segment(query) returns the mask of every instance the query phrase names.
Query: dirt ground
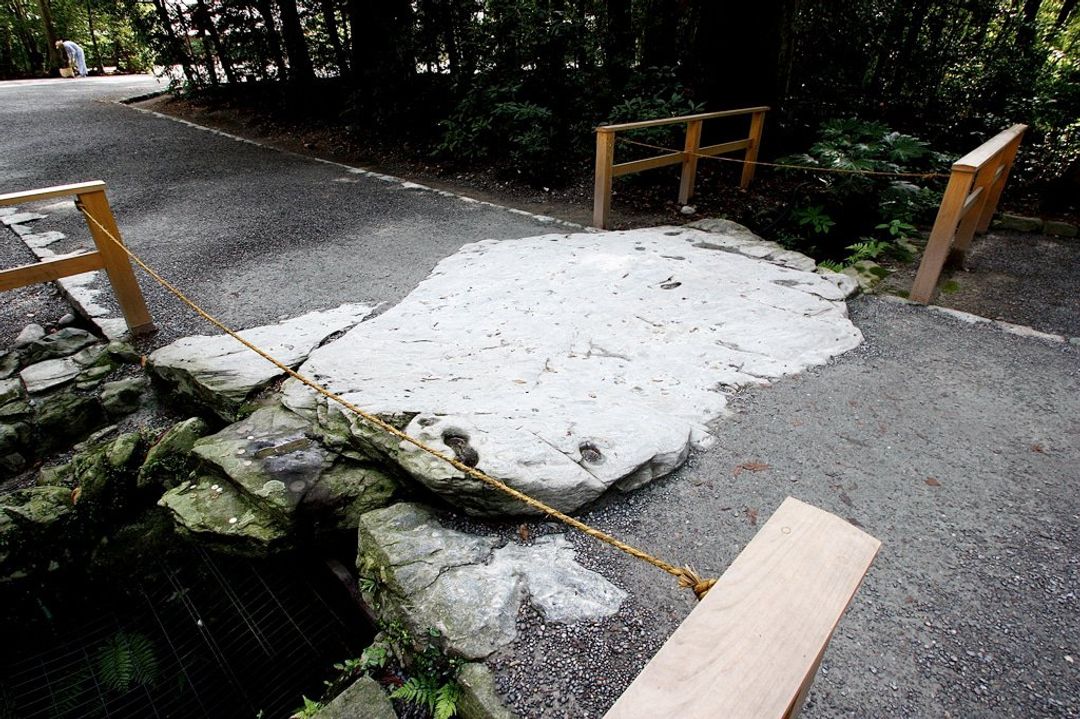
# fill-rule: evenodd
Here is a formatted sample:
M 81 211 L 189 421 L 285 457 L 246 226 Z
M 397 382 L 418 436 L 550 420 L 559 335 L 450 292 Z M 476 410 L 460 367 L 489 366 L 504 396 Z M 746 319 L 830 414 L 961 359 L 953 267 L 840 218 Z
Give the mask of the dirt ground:
M 1043 332 L 1080 338 L 1080 238 L 1065 238 L 1005 231 L 993 231 L 975 239 L 964 267 L 944 272 L 939 284 L 940 290 L 934 304 L 989 318 L 1032 327 Z M 882 284 L 885 292 L 905 294 L 913 282 L 917 264 L 894 266 L 894 273 Z

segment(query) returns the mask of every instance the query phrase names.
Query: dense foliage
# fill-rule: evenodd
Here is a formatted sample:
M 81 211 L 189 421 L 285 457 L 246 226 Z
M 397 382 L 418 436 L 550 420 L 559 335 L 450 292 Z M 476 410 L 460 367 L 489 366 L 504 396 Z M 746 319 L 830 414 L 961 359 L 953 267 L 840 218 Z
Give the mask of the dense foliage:
M 48 40 L 67 35 L 86 46 L 90 63 L 136 68 L 145 63 L 144 48 L 188 90 L 256 81 L 279 88 L 294 108 L 347 113 L 350 123 L 366 135 L 422 147 L 458 160 L 478 160 L 508 168 L 528 179 L 551 183 L 588 160 L 595 123 L 756 104 L 773 105 L 765 151 L 773 156 L 807 149 L 825 120 L 854 117 L 883 123 L 950 153 L 963 152 L 1014 121 L 1032 125 L 1017 177 L 1061 201 L 1072 188 L 1057 181 L 1080 173 L 1080 15 L 1076 0 L 838 0 L 827 3 L 774 0 L 752 3 L 685 0 L 105 0 L 0 0 L 0 77 L 47 73 L 61 61 Z

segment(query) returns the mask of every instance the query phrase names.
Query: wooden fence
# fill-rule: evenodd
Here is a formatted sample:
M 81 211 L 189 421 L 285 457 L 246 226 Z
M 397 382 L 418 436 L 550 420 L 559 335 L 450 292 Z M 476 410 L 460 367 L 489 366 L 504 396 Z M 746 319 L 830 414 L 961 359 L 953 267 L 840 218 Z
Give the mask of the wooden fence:
M 100 269 L 105 270 L 129 329 L 134 335 L 147 334 L 155 329 L 128 257 L 98 226 L 87 222 L 97 250 L 42 261 L 37 263 L 9 269 L 0 270 L 0 292 L 28 285 L 41 283 Z M 15 205 L 57 197 L 74 196 L 78 204 L 110 233 L 119 239 L 120 235 L 105 192 L 106 184 L 100 181 L 89 182 L 0 195 L 0 206 Z
M 922 303 L 929 303 L 934 296 L 939 278 L 946 261 L 961 265 L 976 232 L 983 233 L 987 230 L 996 209 L 1027 125 L 1017 124 L 997 135 L 953 164 L 950 177 L 916 277 L 910 292 L 910 299 Z
M 593 225 L 602 229 L 607 229 L 610 216 L 613 177 L 681 163 L 682 169 L 679 197 L 680 204 L 685 204 L 693 195 L 699 156 L 712 156 L 745 150 L 740 186 L 746 188 L 753 179 L 756 159 L 760 145 L 765 115 L 769 107 L 754 107 L 741 109 L 603 126 L 597 127 Z M 616 133 L 625 131 L 685 123 L 686 131 L 683 150 L 618 164 L 614 163 Z M 738 116 L 751 115 L 749 134 L 746 138 L 704 147 L 700 146 L 703 124 L 707 120 Z

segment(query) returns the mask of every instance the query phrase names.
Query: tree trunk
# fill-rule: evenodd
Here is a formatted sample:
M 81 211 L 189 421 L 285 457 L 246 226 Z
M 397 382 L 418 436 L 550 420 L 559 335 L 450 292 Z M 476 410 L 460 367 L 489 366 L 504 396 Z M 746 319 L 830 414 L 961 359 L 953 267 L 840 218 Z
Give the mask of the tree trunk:
M 278 72 L 278 79 L 285 80 L 288 75 L 284 56 L 274 16 L 271 0 L 255 0 L 255 6 L 263 21 L 266 33 L 266 38 L 272 60 Z M 264 62 L 262 76 L 267 76 Z
M 602 44 L 604 59 L 604 65 L 613 96 L 618 98 L 625 88 L 635 56 L 635 40 L 632 29 L 631 0 L 608 0 L 606 4 L 607 13 Z
M 340 76 L 347 76 L 349 72 L 348 56 L 342 44 L 337 21 L 333 0 L 320 0 L 320 5 L 326 31 L 330 41 L 338 67 Z
M 680 12 L 678 0 L 647 0 L 646 22 L 642 36 L 642 65 L 648 67 L 672 67 L 676 65 L 678 55 L 676 41 L 676 37 Z M 708 5 L 721 5 L 715 0 L 707 0 Z
M 192 59 L 177 35 L 172 19 L 165 4 L 165 0 L 154 0 L 154 6 L 165 37 L 172 62 L 180 64 L 188 82 L 196 85 L 200 83 L 201 79 L 194 69 Z
M 60 56 L 55 44 L 60 39 L 57 34 L 53 20 L 52 15 L 50 0 L 37 0 L 46 37 L 47 45 L 47 53 L 48 63 L 47 72 L 50 74 L 60 66 Z
M 312 64 L 305 40 L 303 28 L 300 20 L 296 0 L 276 0 L 280 13 L 283 39 L 289 64 L 289 81 L 299 88 L 307 88 L 313 84 L 315 78 Z
M 237 77 L 229 56 L 227 48 L 223 42 L 215 24 L 212 12 L 203 0 L 197 0 L 196 12 L 198 13 L 199 21 L 197 25 L 210 41 L 213 52 L 221 66 L 227 80 L 231 84 L 237 83 Z
M 10 7 L 13 14 L 19 22 L 17 26 L 21 29 L 16 34 L 22 45 L 30 66 L 28 70 L 32 73 L 44 71 L 46 57 L 41 52 L 32 35 L 26 29 L 28 24 L 26 12 L 22 5 L 20 0 L 11 0 Z
M 348 0 L 352 39 L 352 52 L 351 67 L 353 80 L 359 88 L 377 95 L 400 92 L 410 83 L 415 71 L 415 54 L 413 50 L 412 25 L 412 12 L 410 0 Z
M 88 26 L 92 44 L 97 62 L 97 67 L 101 75 L 105 74 L 103 62 L 95 30 L 92 8 L 90 0 L 86 0 L 85 6 L 87 12 Z
M 1064 0 L 1058 14 L 1053 27 L 1055 33 L 1059 33 L 1067 24 L 1077 8 L 1078 0 Z

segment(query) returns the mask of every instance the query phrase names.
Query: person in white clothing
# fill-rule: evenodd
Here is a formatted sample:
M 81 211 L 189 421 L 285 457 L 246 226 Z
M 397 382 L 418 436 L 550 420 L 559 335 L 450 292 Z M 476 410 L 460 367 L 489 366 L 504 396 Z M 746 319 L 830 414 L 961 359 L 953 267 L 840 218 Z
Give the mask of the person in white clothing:
M 62 47 L 65 51 L 76 76 L 79 77 L 86 77 L 88 73 L 83 49 L 73 41 L 67 40 L 58 40 L 55 45 L 58 49 Z

